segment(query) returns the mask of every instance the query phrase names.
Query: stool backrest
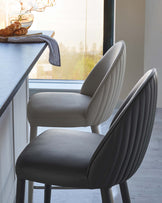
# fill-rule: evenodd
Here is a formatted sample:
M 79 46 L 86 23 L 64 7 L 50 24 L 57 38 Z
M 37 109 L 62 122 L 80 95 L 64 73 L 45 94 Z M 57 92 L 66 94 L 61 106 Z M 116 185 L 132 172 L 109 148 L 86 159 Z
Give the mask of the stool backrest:
M 93 125 L 97 125 L 108 119 L 112 113 L 112 112 L 118 101 L 120 94 L 124 78 L 125 71 L 126 55 L 126 49 L 125 44 L 122 40 L 110 48 L 92 70 L 82 86 L 81 93 L 92 97 L 92 99 L 89 105 L 89 107 L 86 113 L 86 118 L 87 116 L 88 123 L 92 123 Z
M 157 97 L 157 81 L 156 70 L 152 69 L 145 74 L 133 89 L 130 93 L 121 107 L 115 116 L 112 122 L 109 130 L 107 134 L 102 141 L 96 150 L 92 158 L 89 166 L 88 175 L 89 181 L 92 186 L 100 184 L 106 185 L 110 187 L 116 184 L 122 183 L 132 176 L 136 172 L 140 165 L 143 159 L 148 146 L 152 131 L 155 116 Z

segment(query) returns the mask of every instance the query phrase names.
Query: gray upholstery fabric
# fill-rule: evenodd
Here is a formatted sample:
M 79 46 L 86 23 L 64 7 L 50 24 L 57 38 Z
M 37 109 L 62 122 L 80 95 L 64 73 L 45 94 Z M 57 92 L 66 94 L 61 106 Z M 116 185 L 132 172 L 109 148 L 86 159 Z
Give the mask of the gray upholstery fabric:
M 143 159 L 148 146 L 153 126 L 155 116 L 157 96 L 157 83 L 156 70 L 154 69 L 146 73 L 127 98 L 117 113 L 106 136 L 85 132 L 61 130 L 49 130 L 34 139 L 25 149 L 19 157 L 16 166 L 16 172 L 19 180 L 24 179 L 57 185 L 72 187 L 97 188 L 109 188 L 114 185 L 122 183 L 132 176 L 136 171 L 140 165 Z
M 107 134 L 102 141 L 93 155 L 90 165 L 89 170 L 89 182 L 91 186 L 109 185 L 109 187 L 123 182 L 130 178 L 138 169 L 143 159 L 148 146 L 152 131 L 155 116 L 157 97 L 157 81 L 156 70 L 154 69 L 149 71 L 144 75 L 131 92 L 126 99 L 115 116 L 110 128 Z M 96 172 L 101 175 L 96 177 Z
M 45 183 L 51 184 L 55 183 L 56 185 L 69 186 L 69 182 L 71 186 L 88 187 L 87 170 L 89 162 L 94 152 L 99 144 L 103 138 L 103 135 L 94 134 L 86 132 L 81 132 L 77 131 L 55 129 L 46 131 L 31 142 L 32 143 L 28 146 L 20 157 L 17 163 L 17 174 L 19 174 L 19 177 L 28 179 L 32 181 L 37 181 Z
M 84 83 L 81 90 L 81 93 L 89 96 L 93 96 L 93 95 L 99 86 L 103 79 L 108 73 L 109 70 L 110 72 L 111 67 L 116 65 L 116 62 L 117 64 L 119 59 L 119 62 L 122 56 L 126 57 L 126 49 L 124 41 L 121 41 L 117 43 L 108 50 L 102 58 L 95 66 L 90 73 Z M 126 64 L 122 64 L 120 65 L 124 65 Z M 124 73 L 124 70 L 123 71 Z
M 31 97 L 28 106 L 28 118 L 31 126 L 71 127 L 86 126 L 93 126 L 98 125 L 109 118 L 114 108 L 118 101 L 124 77 L 125 70 L 126 50 L 124 42 L 120 41 L 110 48 L 94 68 L 89 75 L 82 86 L 81 93 L 57 93 L 53 92 L 45 93 L 38 93 Z
M 30 122 L 31 125 L 38 126 L 53 126 L 62 127 L 85 126 L 86 124 L 86 111 L 88 107 L 91 100 L 92 99 L 88 96 L 77 93 L 66 93 L 62 92 L 58 93 L 50 93 L 46 92 L 44 93 L 40 93 L 33 95 L 31 99 L 28 104 L 28 118 Z
M 103 79 L 96 90 L 92 97 L 92 99 L 87 112 L 87 119 L 89 123 L 93 123 L 93 125 L 97 125 L 103 122 L 109 118 L 111 116 L 112 112 L 116 105 L 118 101 L 120 94 L 123 82 L 125 70 L 125 62 L 126 58 L 125 47 L 124 43 L 120 42 L 115 45 L 108 51 L 101 62 L 103 62 L 101 67 L 103 66 L 107 67 L 107 71 Z M 106 66 L 109 62 L 109 56 L 112 61 L 110 62 L 112 62 L 111 66 Z

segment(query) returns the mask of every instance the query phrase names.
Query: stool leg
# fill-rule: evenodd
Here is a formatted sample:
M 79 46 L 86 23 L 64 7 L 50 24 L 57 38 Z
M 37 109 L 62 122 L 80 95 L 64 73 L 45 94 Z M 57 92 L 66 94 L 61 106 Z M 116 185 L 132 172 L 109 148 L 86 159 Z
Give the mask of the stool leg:
M 120 185 L 120 189 L 122 197 L 123 203 L 130 203 L 131 202 L 130 199 L 129 192 L 126 180 L 125 182 L 121 183 Z
M 37 135 L 37 126 L 30 126 L 30 141 L 31 143 L 32 139 L 36 137 Z
M 33 201 L 33 187 L 34 185 L 32 181 L 29 181 L 28 184 L 28 203 L 32 203 Z
M 111 188 L 101 188 L 101 191 L 102 203 L 113 203 L 114 202 L 113 199 Z
M 51 185 L 45 184 L 44 197 L 44 203 L 50 203 L 51 197 Z
M 32 203 L 33 201 L 33 182 L 29 181 L 28 190 L 28 203 Z M 30 126 L 30 143 L 32 140 L 33 139 L 37 136 L 37 126 Z
M 25 188 L 25 180 L 17 179 L 17 184 L 16 199 L 16 203 L 24 203 Z
M 91 130 L 94 134 L 95 133 L 99 134 L 99 128 L 96 124 L 95 126 L 91 126 Z

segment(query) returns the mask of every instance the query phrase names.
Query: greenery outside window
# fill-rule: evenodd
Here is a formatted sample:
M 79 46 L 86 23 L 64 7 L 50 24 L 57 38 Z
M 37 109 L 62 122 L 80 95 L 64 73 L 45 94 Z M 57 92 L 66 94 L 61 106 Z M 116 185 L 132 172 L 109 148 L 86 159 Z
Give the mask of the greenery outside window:
M 44 30 L 55 30 L 55 38 L 59 44 L 60 49 L 61 61 L 61 67 L 56 67 L 49 64 L 48 59 L 48 48 L 44 53 L 39 60 L 31 72 L 29 78 L 32 79 L 43 79 L 66 80 L 84 80 L 94 66 L 99 60 L 102 56 L 105 51 L 112 45 L 113 41 L 113 0 L 85 0 L 81 1 L 71 0 L 57 0 L 56 5 L 52 8 L 48 8 L 44 13 L 34 12 L 35 19 L 31 29 Z

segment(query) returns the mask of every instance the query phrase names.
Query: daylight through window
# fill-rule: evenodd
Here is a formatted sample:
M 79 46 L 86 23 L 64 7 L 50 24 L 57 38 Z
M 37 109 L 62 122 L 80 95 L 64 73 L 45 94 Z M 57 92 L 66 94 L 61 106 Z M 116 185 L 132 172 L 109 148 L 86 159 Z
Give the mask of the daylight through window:
M 54 7 L 46 9 L 44 13 L 34 12 L 35 19 L 31 29 L 44 30 L 55 30 L 55 38 L 59 44 L 60 49 L 61 61 L 61 67 L 56 67 L 49 64 L 48 59 L 48 48 L 33 69 L 30 74 L 30 79 L 52 79 L 75 80 L 84 80 L 88 74 L 97 62 L 102 56 L 103 52 L 103 0 L 84 0 L 80 1 L 72 0 L 56 0 L 56 4 Z

